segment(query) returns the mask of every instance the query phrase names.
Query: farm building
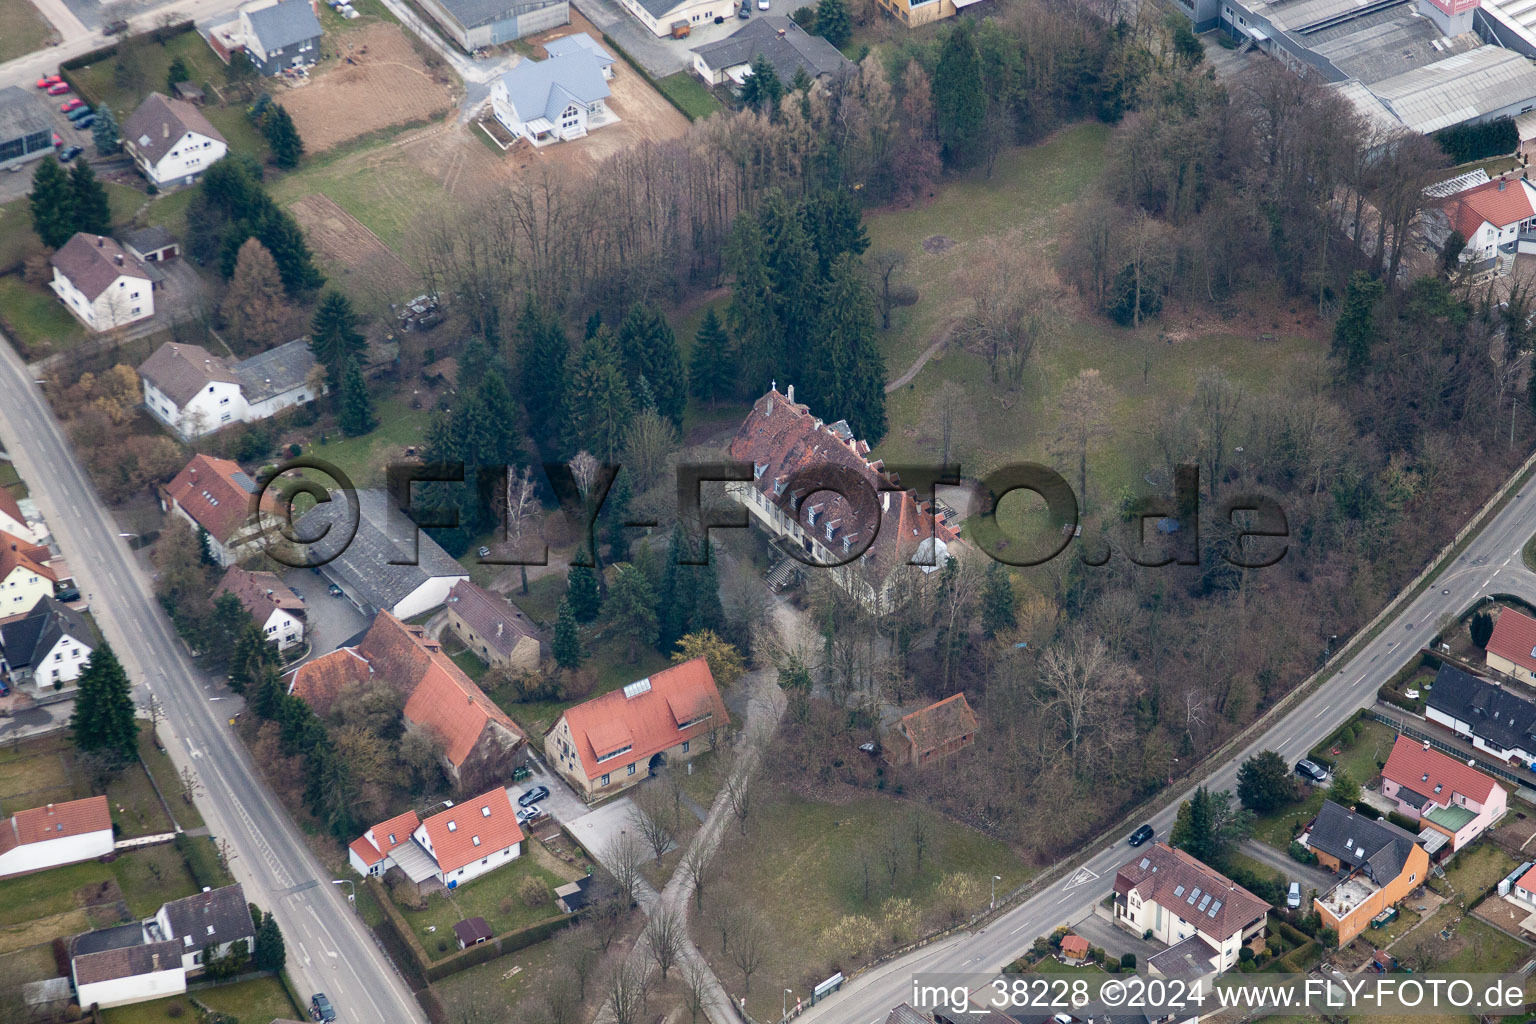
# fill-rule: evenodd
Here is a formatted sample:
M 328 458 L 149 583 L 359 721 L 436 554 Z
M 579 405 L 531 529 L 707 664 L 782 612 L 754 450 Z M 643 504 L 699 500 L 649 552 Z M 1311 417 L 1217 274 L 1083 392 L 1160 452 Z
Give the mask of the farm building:
M 105 796 L 93 796 L 85 799 L 52 804 L 15 812 L 9 819 L 0 819 L 0 877 L 22 874 L 89 860 L 113 853 L 114 837 L 109 805 Z
M 594 44 L 592 48 L 573 46 L 542 61 L 522 61 L 498 79 L 491 89 L 492 108 L 496 118 L 511 133 L 537 147 L 584 137 L 591 130 L 617 122 L 605 102 L 611 93 L 606 81 L 611 72 L 612 58 Z
M 972 745 L 980 726 L 962 691 L 905 716 L 888 731 L 884 744 L 884 757 L 890 763 L 921 767 Z
M 693 48 L 693 70 L 709 85 L 719 85 L 729 80 L 739 86 L 750 73 L 750 63 L 761 55 L 767 59 L 781 82 L 790 83 L 801 70 L 814 81 L 854 66 L 851 61 L 822 37 L 809 35 L 789 17 L 761 16 L 752 20 L 726 38 Z
M 181 994 L 186 991 L 186 972 L 183 966 L 178 943 L 170 941 L 144 943 L 142 926 L 135 924 L 83 934 L 75 938 L 71 958 L 71 972 L 78 1004 L 85 1007 L 109 1008 Z
M 420 5 L 460 47 L 467 51 L 497 45 L 570 23 L 568 0 L 420 0 Z
M 488 665 L 501 665 L 518 671 L 536 671 L 539 665 L 541 648 L 538 630 L 528 616 L 503 596 L 483 589 L 468 581 L 461 581 L 453 586 L 446 600 L 447 622 L 450 629 Z
M 621 0 L 622 6 L 656 36 L 661 37 L 673 34 L 681 34 L 680 30 L 734 16 L 738 6 L 736 0 Z
M 53 152 L 51 119 L 42 102 L 36 97 L 20 87 L 12 86 L 0 90 L 0 168 L 10 169 Z

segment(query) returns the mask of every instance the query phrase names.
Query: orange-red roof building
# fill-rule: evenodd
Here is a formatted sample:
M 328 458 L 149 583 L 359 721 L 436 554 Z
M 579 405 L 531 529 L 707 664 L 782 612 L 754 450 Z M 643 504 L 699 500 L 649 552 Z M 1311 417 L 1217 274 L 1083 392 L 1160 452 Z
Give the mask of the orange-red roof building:
M 269 490 L 262 497 L 262 516 L 254 514 L 253 504 L 258 490 L 255 481 L 232 461 L 197 453 L 170 483 L 159 489 L 162 509 L 179 515 L 208 536 L 211 553 L 219 564 L 226 567 L 260 550 L 266 514 L 275 508 L 275 498 Z
M 957 752 L 974 743 L 979 724 L 962 691 L 905 716 L 888 731 L 883 747 L 885 760 L 893 764 L 905 764 L 919 767 Z
M 113 851 L 114 841 L 109 805 L 105 795 L 18 811 L 8 819 L 0 819 L 0 877 L 22 874 L 105 856 Z

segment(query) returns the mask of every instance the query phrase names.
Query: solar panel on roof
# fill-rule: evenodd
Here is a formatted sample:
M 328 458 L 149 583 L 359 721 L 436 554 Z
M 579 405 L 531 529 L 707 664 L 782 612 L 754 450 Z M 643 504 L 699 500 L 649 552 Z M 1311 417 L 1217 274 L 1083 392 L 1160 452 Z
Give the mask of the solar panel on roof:
M 1186 900 L 1187 904 L 1193 905 L 1200 895 L 1201 891 L 1199 887 L 1195 887 L 1191 892 L 1189 896 Z

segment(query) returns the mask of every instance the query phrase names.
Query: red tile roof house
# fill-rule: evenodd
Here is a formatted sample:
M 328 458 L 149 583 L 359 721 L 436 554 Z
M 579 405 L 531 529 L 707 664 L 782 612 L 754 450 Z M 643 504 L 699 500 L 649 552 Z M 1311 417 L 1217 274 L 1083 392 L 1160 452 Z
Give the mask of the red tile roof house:
M 1507 812 L 1507 793 L 1494 779 L 1461 761 L 1432 748 L 1428 742 L 1418 743 L 1400 734 L 1382 771 L 1382 795 L 1396 802 L 1401 813 L 1449 837 L 1451 852 L 1462 849 L 1502 817 Z
M 0 877 L 8 877 L 93 859 L 112 853 L 114 846 L 113 828 L 106 796 L 94 797 L 19 811 L 8 819 L 0 819 Z
M 1467 240 L 1461 255 L 1461 263 L 1476 265 L 1497 258 L 1501 250 L 1512 256 L 1521 237 L 1536 228 L 1536 188 L 1522 177 L 1502 176 L 1452 195 L 1444 202 L 1444 209 L 1452 227 Z
M 1527 684 L 1536 685 L 1536 620 L 1513 608 L 1504 608 L 1498 612 L 1493 631 L 1485 650 L 1485 662 L 1488 667 Z
M 404 865 L 398 864 L 393 856 L 396 851 L 412 842 L 412 836 L 421 823 L 415 811 L 408 811 L 370 827 L 364 834 L 349 845 L 349 862 L 355 871 L 364 876 L 382 877 L 393 867 L 400 866 L 405 870 Z
M 275 527 L 275 497 L 270 490 L 262 496 L 261 516 L 253 516 L 252 503 L 257 491 L 256 483 L 234 462 L 198 453 L 171 482 L 160 489 L 160 503 L 163 510 L 179 515 L 196 529 L 207 534 L 212 557 L 219 565 L 227 567 L 264 549 L 267 533 Z
M 869 444 L 855 438 L 845 420 L 827 424 L 795 401 L 792 385 L 782 395 L 775 387 L 756 401 L 730 446 L 731 457 L 752 464 L 754 480 L 729 483 L 726 490 L 778 544 L 831 567 L 867 546 L 863 554 L 847 564 L 824 569 L 841 588 L 870 611 L 879 614 L 901 602 L 901 572 L 932 571 L 942 565 L 957 534 L 910 490 L 903 490 L 879 460 L 871 461 Z M 848 480 L 846 498 L 824 488 L 841 480 Z
M 544 744 L 547 760 L 589 801 L 615 793 L 646 778 L 664 763 L 687 759 L 711 747 L 730 719 L 705 659 L 695 658 L 564 711 L 549 731 Z
M 281 651 L 303 644 L 305 627 L 305 601 L 275 574 L 268 572 L 251 572 L 231 565 L 213 594 L 214 601 L 226 594 L 234 595 L 265 635 Z
M 1188 977 L 1192 966 L 1196 976 L 1228 970 L 1238 962 L 1240 948 L 1264 936 L 1270 904 L 1186 853 L 1159 842 L 1138 853 L 1118 871 L 1114 883 L 1114 923 L 1139 936 L 1151 931 L 1153 938 L 1169 947 L 1148 959 L 1152 973 Z
M 465 801 L 420 822 L 412 837 L 437 863 L 436 877 L 450 889 L 505 865 L 519 856 L 524 835 L 516 819 L 516 813 L 504 788 L 499 786 L 479 796 Z
M 883 756 L 888 763 L 920 767 L 954 753 L 974 743 L 979 724 L 962 691 L 902 718 L 886 733 Z
M 331 702 L 344 686 L 377 678 L 389 683 L 404 697 L 403 715 L 407 728 L 423 730 L 441 745 L 445 767 L 459 792 L 476 790 L 507 778 L 526 755 L 526 735 L 444 652 L 422 627 L 406 625 L 387 612 L 380 612 L 357 647 L 344 647 L 299 667 L 290 674 L 289 692 L 304 698 L 319 715 L 328 713 Z
M 500 665 L 516 671 L 536 671 L 540 662 L 541 644 L 538 630 L 528 616 L 503 596 L 483 589 L 466 580 L 460 580 L 451 588 L 445 601 L 447 625 L 487 665 Z

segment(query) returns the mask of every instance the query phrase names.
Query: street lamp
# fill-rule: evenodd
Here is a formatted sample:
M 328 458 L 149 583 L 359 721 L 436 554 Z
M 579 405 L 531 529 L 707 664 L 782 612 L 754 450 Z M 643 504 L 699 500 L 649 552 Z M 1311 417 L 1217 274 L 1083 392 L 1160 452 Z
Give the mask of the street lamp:
M 351 879 L 336 879 L 331 882 L 335 885 L 340 885 L 344 884 L 348 886 L 350 891 L 348 896 L 349 904 L 355 905 L 355 886 Z
M 787 996 L 792 993 L 792 989 L 786 988 L 783 991 L 781 1021 L 787 1016 Z
M 989 904 L 989 910 L 995 909 L 995 883 L 1001 879 L 1001 876 L 993 875 L 991 878 L 991 898 Z

